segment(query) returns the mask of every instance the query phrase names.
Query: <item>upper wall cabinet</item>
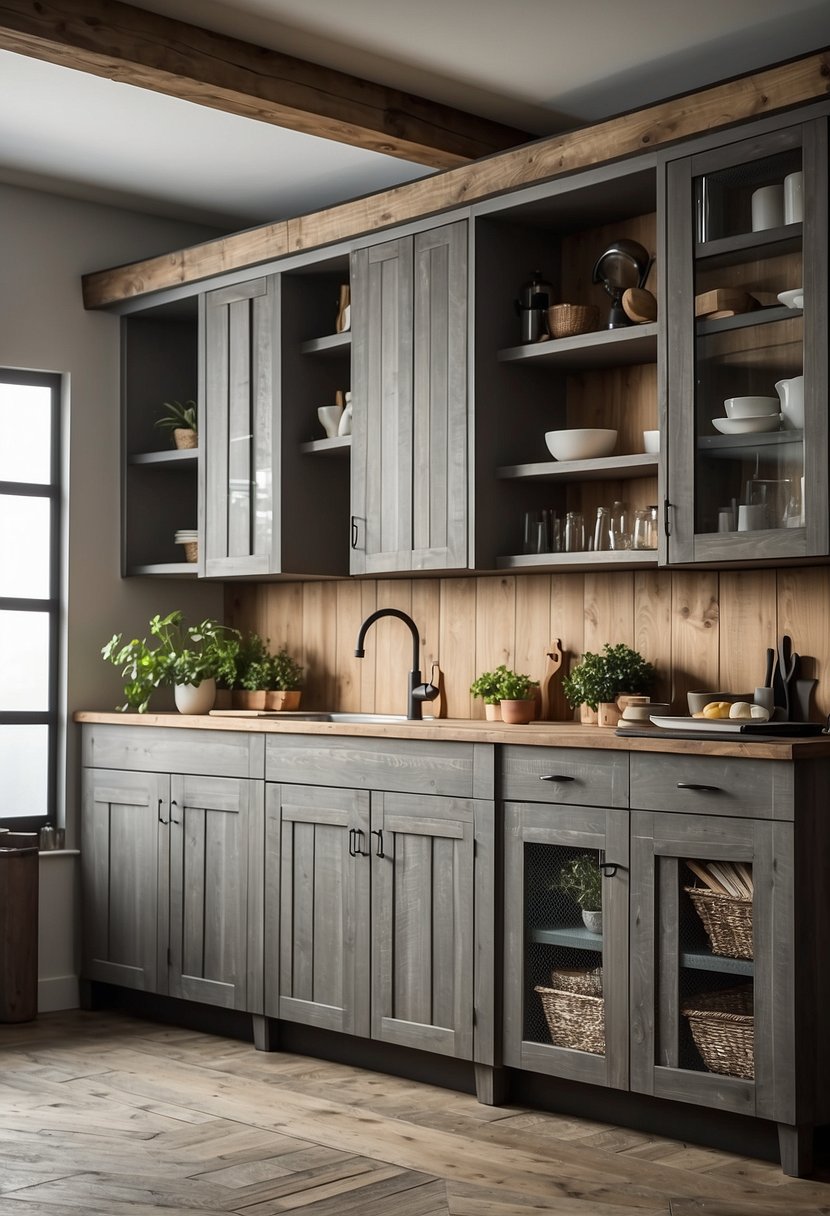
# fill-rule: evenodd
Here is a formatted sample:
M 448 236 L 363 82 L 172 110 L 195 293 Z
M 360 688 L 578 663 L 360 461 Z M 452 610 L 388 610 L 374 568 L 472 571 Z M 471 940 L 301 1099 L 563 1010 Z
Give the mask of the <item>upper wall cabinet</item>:
M 828 140 L 826 119 L 820 119 L 681 158 L 667 167 L 667 225 L 670 261 L 668 350 L 669 530 L 667 559 L 672 563 L 782 560 L 828 554 L 827 289 L 828 237 Z
M 658 457 L 651 434 L 647 452 L 644 434 L 658 429 L 658 354 L 660 318 L 655 318 L 663 274 L 657 211 L 657 175 L 654 157 L 647 157 L 507 195 L 475 208 L 475 442 L 475 568 L 545 569 L 645 567 L 657 565 Z M 594 281 L 594 267 L 611 247 L 624 251 L 616 260 L 621 286 L 644 283 L 628 315 L 617 307 L 612 329 L 610 292 Z M 546 285 L 537 303 L 574 306 L 559 310 L 552 326 L 542 306 L 528 326 L 529 281 Z M 547 448 L 547 432 L 580 432 L 573 450 Z M 627 259 L 632 250 L 642 260 L 642 274 Z
M 356 251 L 352 257 L 352 361 L 354 416 L 352 443 L 351 572 L 357 574 L 412 570 L 453 570 L 467 567 L 467 222 L 460 222 Z

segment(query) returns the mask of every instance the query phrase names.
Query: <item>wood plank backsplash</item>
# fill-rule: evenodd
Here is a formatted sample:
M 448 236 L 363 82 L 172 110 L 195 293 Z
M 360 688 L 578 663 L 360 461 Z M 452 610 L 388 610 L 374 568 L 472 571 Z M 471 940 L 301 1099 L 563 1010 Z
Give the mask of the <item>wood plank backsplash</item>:
M 413 616 L 421 635 L 421 669 L 428 677 L 431 663 L 439 662 L 444 674 L 448 717 L 483 717 L 483 704 L 470 698 L 468 688 L 475 676 L 502 663 L 538 678 L 544 673 L 546 648 L 552 639 L 560 638 L 570 667 L 585 650 L 600 650 L 604 642 L 630 644 L 658 666 L 659 681 L 652 698 L 672 702 L 675 712 L 686 712 L 685 693 L 695 687 L 749 692 L 763 681 L 765 652 L 783 632 L 792 636 L 794 650 L 802 656 L 801 676 L 818 678 L 814 716 L 830 714 L 830 567 L 744 571 L 665 571 L 476 576 L 440 579 L 340 580 L 331 582 L 239 584 L 226 587 L 226 620 L 240 629 L 252 629 L 270 639 L 272 650 L 284 646 L 306 667 L 304 707 L 404 714 L 407 673 L 411 662 L 411 634 L 398 620 L 380 620 L 367 636 L 365 660 L 354 659 L 354 640 L 363 618 L 378 607 L 398 607 Z M 553 701 L 555 719 L 573 718 L 557 684 Z

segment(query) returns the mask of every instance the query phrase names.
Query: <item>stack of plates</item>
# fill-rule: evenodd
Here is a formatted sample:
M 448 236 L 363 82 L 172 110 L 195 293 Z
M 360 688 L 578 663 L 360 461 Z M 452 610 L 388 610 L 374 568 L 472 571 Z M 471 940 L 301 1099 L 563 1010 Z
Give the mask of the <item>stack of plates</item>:
M 198 540 L 198 534 L 197 530 L 180 530 L 175 533 L 174 540 L 175 543 L 180 544 L 194 542 Z

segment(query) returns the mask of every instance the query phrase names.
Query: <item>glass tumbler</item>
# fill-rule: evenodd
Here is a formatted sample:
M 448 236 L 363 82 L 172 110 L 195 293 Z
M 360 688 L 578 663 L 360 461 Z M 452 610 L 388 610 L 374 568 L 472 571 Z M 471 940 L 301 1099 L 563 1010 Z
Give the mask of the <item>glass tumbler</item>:
M 582 512 L 566 512 L 563 545 L 564 552 L 582 552 L 585 547 L 584 522 Z
M 597 508 L 593 537 L 593 552 L 608 551 L 613 548 L 613 536 L 611 516 L 608 508 L 601 506 Z
M 657 548 L 657 510 L 656 505 L 635 510 L 632 534 L 632 549 L 637 550 L 653 550 Z

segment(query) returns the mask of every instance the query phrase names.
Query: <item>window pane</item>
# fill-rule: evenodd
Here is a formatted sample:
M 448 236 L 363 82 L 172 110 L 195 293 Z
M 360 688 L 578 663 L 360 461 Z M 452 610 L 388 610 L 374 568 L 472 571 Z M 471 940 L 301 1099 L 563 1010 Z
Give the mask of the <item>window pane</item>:
M 50 501 L 46 498 L 11 495 L 0 495 L 0 597 L 49 598 L 50 549 Z
M 51 476 L 51 393 L 49 387 L 0 383 L 0 480 L 48 484 Z
M 49 728 L 44 725 L 0 725 L 0 772 L 2 779 L 0 786 L 0 819 L 10 819 L 34 816 L 45 816 L 48 811 L 48 756 Z
M 45 612 L 0 611 L 0 670 L 4 674 L 0 684 L 0 710 L 13 712 L 36 711 L 47 711 L 49 707 L 49 614 Z

